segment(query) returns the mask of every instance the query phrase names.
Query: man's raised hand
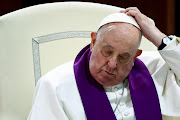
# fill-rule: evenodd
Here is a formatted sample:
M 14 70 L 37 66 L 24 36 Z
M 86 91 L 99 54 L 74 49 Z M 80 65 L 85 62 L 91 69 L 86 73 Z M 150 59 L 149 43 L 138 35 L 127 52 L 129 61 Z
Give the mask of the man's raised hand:
M 166 37 L 166 35 L 160 31 L 148 17 L 140 12 L 140 10 L 136 7 L 130 7 L 128 8 L 124 9 L 126 10 L 121 10 L 120 13 L 124 13 L 128 15 L 133 17 L 139 25 L 142 31 L 142 34 L 150 41 L 156 46 L 159 47 L 160 43 L 161 45 L 162 39 L 162 38 Z

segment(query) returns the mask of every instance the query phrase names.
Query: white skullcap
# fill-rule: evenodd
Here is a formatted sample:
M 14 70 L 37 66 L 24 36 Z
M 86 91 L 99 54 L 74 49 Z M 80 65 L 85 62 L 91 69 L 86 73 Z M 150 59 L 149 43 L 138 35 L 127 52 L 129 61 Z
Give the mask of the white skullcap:
M 132 16 L 129 16 L 124 13 L 115 13 L 111 14 L 104 18 L 101 22 L 98 28 L 98 30 L 104 25 L 109 23 L 120 22 L 127 23 L 131 24 L 135 26 L 141 30 L 139 26 L 135 20 Z

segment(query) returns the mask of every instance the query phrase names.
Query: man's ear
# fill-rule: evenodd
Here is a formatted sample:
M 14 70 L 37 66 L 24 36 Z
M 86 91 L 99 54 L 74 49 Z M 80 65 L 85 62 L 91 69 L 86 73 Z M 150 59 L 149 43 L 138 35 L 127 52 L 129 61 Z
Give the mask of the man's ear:
M 141 55 L 142 51 L 143 50 L 138 49 L 138 50 L 134 58 L 135 61 L 135 58 Z
M 97 33 L 96 32 L 92 32 L 91 35 L 91 42 L 90 47 L 91 53 L 93 49 L 96 42 Z

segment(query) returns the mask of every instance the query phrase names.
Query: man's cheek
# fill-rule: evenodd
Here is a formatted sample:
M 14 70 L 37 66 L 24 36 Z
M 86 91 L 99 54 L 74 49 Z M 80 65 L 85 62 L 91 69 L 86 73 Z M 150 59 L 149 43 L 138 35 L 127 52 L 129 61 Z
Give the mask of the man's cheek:
M 132 61 L 128 64 L 126 72 L 127 71 L 129 73 L 131 71 L 134 64 L 134 62 Z

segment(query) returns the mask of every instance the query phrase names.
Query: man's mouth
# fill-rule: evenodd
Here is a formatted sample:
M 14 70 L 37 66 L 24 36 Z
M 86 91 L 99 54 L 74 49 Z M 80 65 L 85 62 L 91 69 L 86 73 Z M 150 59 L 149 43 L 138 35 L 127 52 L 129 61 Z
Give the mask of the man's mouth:
M 110 75 L 114 75 L 114 74 L 107 71 L 105 71 L 106 73 Z

